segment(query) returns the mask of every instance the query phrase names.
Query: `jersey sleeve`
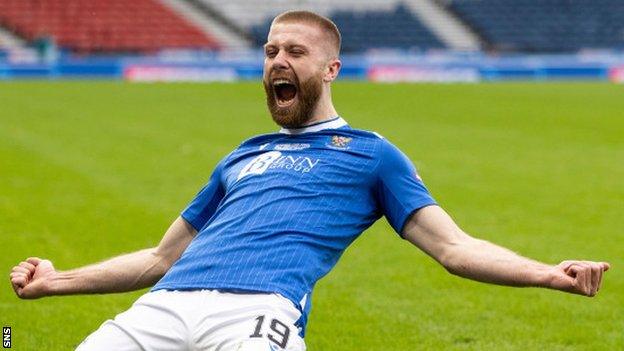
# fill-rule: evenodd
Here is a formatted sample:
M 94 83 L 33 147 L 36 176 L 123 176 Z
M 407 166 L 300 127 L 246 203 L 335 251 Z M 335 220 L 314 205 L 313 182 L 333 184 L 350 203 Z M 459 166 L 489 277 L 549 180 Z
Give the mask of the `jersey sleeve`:
M 408 217 L 415 211 L 423 207 L 436 204 L 417 172 L 411 161 L 395 146 L 384 139 L 382 142 L 381 158 L 378 169 L 377 193 L 378 199 L 382 212 L 385 216 L 390 224 L 397 233 L 402 236 L 402 230 Z
M 200 231 L 213 215 L 225 194 L 225 188 L 224 188 L 221 175 L 225 158 L 217 166 L 213 172 L 207 184 L 199 191 L 195 197 L 182 212 L 181 216 L 193 226 L 198 231 Z

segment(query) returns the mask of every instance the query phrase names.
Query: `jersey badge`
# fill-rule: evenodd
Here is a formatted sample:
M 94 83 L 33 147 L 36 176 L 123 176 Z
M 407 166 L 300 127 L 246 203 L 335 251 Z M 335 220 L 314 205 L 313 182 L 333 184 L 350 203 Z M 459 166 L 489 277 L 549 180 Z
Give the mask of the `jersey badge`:
M 353 140 L 351 139 L 353 138 L 335 135 L 331 137 L 331 146 L 333 146 L 339 148 L 347 148 L 349 143 Z

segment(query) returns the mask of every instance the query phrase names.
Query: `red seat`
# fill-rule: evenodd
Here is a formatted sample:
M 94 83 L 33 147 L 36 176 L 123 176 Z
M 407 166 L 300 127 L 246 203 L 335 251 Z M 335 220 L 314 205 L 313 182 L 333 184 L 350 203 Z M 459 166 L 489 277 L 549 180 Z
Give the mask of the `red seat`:
M 0 0 L 0 21 L 30 41 L 40 35 L 51 35 L 55 37 L 59 45 L 84 53 L 99 51 L 120 52 L 136 51 L 143 52 L 151 52 L 172 47 L 187 48 L 219 49 L 218 41 L 204 33 L 173 11 L 154 0 L 111 0 L 103 1 L 63 0 Z

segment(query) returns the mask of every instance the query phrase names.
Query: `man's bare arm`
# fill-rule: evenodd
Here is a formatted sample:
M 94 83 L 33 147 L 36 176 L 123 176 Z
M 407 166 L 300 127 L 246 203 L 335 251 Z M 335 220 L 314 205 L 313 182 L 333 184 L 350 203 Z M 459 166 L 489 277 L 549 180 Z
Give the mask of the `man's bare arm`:
M 420 248 L 444 266 L 450 273 L 466 278 L 489 283 L 513 286 L 528 286 L 543 287 L 590 296 L 594 296 L 600 288 L 603 272 L 609 269 L 609 264 L 604 262 L 578 261 L 565 261 L 555 266 L 545 264 L 520 256 L 509 250 L 486 241 L 471 237 L 460 229 L 443 209 L 437 206 L 429 206 L 416 211 L 408 220 L 403 231 L 403 236 L 413 244 Z
M 10 275 L 11 283 L 15 292 L 20 298 L 29 299 L 55 295 L 107 293 L 131 291 L 151 286 L 161 278 L 181 255 L 196 234 L 196 230 L 183 218 L 178 217 L 170 226 L 158 246 L 115 257 L 102 262 L 67 271 L 56 271 L 50 261 L 35 257 L 31 257 L 14 267 Z

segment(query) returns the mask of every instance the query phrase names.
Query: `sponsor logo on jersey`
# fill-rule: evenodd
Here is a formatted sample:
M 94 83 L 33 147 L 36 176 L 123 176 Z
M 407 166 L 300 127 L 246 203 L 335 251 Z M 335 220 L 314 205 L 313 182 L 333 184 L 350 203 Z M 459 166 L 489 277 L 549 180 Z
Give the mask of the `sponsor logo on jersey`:
M 269 166 L 281 156 L 281 152 L 277 151 L 271 151 L 262 154 L 256 157 L 249 162 L 240 172 L 237 178 L 239 180 L 246 176 L 251 175 L 256 175 L 263 174 L 269 167 Z
M 281 156 L 270 165 L 270 169 L 281 169 L 292 170 L 292 171 L 305 173 L 309 172 L 318 164 L 319 160 L 313 158 L 302 156 Z
M 331 137 L 331 146 L 333 146 L 339 148 L 347 148 L 348 144 L 353 140 L 351 139 L 353 138 L 335 135 Z
M 285 151 L 290 151 L 301 150 L 306 149 L 310 147 L 310 144 L 304 143 L 287 143 L 285 144 L 277 144 L 274 148 L 274 150 Z
M 281 169 L 298 172 L 305 173 L 312 171 L 315 166 L 319 163 L 320 159 L 313 158 L 305 156 L 288 155 L 286 156 L 279 151 L 268 151 L 254 158 L 245 165 L 241 170 L 237 178 L 237 181 L 249 175 L 261 175 L 268 169 Z

